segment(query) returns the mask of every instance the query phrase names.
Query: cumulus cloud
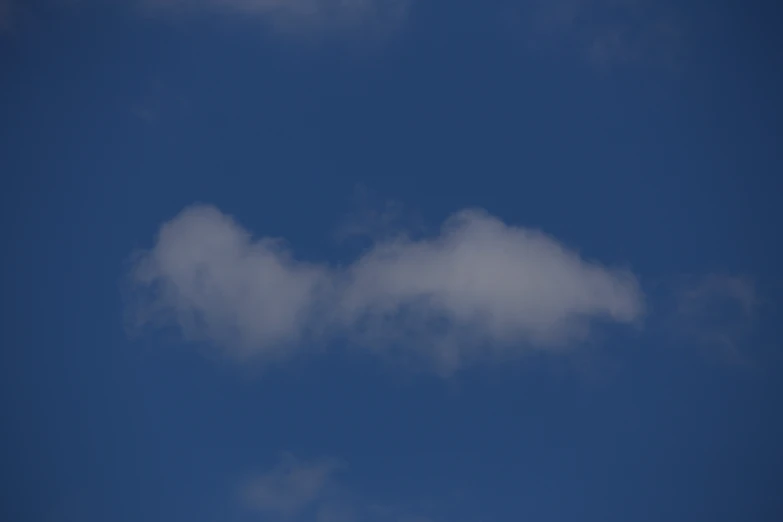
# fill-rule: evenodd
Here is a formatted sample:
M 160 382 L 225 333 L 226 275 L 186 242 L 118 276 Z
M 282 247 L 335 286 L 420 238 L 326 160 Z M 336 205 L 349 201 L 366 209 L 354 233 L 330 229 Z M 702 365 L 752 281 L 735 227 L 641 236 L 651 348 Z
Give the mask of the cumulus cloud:
M 277 466 L 248 479 L 240 486 L 240 497 L 243 505 L 249 510 L 264 515 L 267 520 L 293 521 L 300 520 L 314 520 L 318 522 L 431 522 L 428 518 L 410 514 L 393 507 L 366 501 L 340 481 L 338 474 L 345 466 L 335 459 L 304 460 L 286 452 Z
M 283 240 L 266 237 L 255 238 L 232 218 L 213 207 L 200 205 L 188 208 L 162 226 L 153 247 L 137 256 L 131 274 L 137 300 L 136 317 L 140 322 L 165 320 L 178 325 L 187 338 L 213 341 L 237 355 L 276 359 L 337 339 L 380 352 L 427 358 L 448 372 L 464 362 L 490 356 L 512 355 L 531 347 L 549 348 L 584 339 L 595 321 L 634 323 L 644 311 L 643 295 L 633 274 L 626 269 L 613 269 L 582 259 L 578 253 L 539 231 L 508 225 L 481 210 L 464 210 L 448 218 L 435 236 L 417 239 L 400 234 L 377 241 L 351 263 L 337 267 L 297 260 Z

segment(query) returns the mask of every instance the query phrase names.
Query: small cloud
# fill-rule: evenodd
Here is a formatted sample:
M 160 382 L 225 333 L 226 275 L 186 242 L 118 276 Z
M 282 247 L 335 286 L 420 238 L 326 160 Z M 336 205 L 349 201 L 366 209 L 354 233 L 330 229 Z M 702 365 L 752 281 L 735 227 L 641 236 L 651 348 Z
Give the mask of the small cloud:
M 373 243 L 355 261 L 339 267 L 297 260 L 286 243 L 278 238 L 254 237 L 230 217 L 211 206 L 198 205 L 188 208 L 161 227 L 154 247 L 137 255 L 130 276 L 137 300 L 133 309 L 138 324 L 154 322 L 174 323 L 188 339 L 211 341 L 241 358 L 282 359 L 337 338 L 384 355 L 391 353 L 433 361 L 441 372 L 449 373 L 468 361 L 509 356 L 533 348 L 546 349 L 584 340 L 595 322 L 635 323 L 644 312 L 644 295 L 631 271 L 613 269 L 582 259 L 579 254 L 540 231 L 508 225 L 483 211 L 468 208 L 447 219 L 436 236 L 414 240 L 402 233 Z
M 149 124 L 168 120 L 188 114 L 190 107 L 190 102 L 179 90 L 156 78 L 141 88 L 136 100 L 130 107 L 130 113 L 135 117 Z
M 346 468 L 341 461 L 329 458 L 310 461 L 300 459 L 286 452 L 277 466 L 246 481 L 240 486 L 240 498 L 244 507 L 250 511 L 265 515 L 267 520 L 292 521 L 305 520 L 319 522 L 432 522 L 428 518 L 407 513 L 397 508 L 366 501 L 356 492 L 351 490 L 339 480 L 338 472 Z
M 682 285 L 676 295 L 677 299 L 675 316 L 678 331 L 703 345 L 715 350 L 723 357 L 736 362 L 741 362 L 745 359 L 743 345 L 750 334 L 760 306 L 760 300 L 754 282 L 747 276 L 713 275 L 692 278 Z
M 655 62 L 666 65 L 671 65 L 678 51 L 680 36 L 678 18 L 660 3 L 652 0 L 535 0 L 529 4 L 527 29 L 531 46 L 535 48 L 550 47 L 576 53 L 597 66 L 609 66 L 640 62 Z
M 755 285 L 751 279 L 745 276 L 717 275 L 713 274 L 699 278 L 694 285 L 682 291 L 679 307 L 679 313 L 689 316 L 699 316 L 703 317 L 712 315 L 719 310 L 725 310 L 727 305 L 734 310 L 729 310 L 733 316 L 739 316 L 743 318 L 752 318 L 758 305 L 758 298 Z
M 334 475 L 340 464 L 331 458 L 312 462 L 304 462 L 289 454 L 284 454 L 280 464 L 275 468 L 257 476 L 244 485 L 241 491 L 242 500 L 251 509 L 288 519 L 293 518 L 315 505 L 320 503 L 333 493 Z
M 132 107 L 132 114 L 141 120 L 148 123 L 154 123 L 158 118 L 158 114 L 154 110 L 149 107 L 139 105 Z
M 405 233 L 423 234 L 426 230 L 420 218 L 410 212 L 400 202 L 390 201 L 381 202 L 375 193 L 362 185 L 358 185 L 354 191 L 354 199 L 357 205 L 357 211 L 348 215 L 335 230 L 334 235 L 338 243 L 358 238 L 373 241 L 383 241 Z

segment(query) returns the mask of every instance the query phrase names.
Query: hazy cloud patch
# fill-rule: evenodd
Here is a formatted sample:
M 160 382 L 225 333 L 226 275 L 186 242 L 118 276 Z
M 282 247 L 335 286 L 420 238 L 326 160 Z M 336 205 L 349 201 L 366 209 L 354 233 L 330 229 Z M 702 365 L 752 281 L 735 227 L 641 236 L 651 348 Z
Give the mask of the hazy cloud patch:
M 309 462 L 302 461 L 287 453 L 282 456 L 281 461 L 275 468 L 255 476 L 242 486 L 240 493 L 244 504 L 253 510 L 287 519 L 295 518 L 311 508 L 316 507 L 336 494 L 335 485 L 335 475 L 339 468 L 339 462 L 332 459 L 325 459 Z
M 678 333 L 719 354 L 722 358 L 739 363 L 747 362 L 744 344 L 751 334 L 762 303 L 755 282 L 746 276 L 719 274 L 687 278 L 677 289 L 675 293 L 676 300 L 674 316 L 674 324 Z
M 216 14 L 260 20 L 272 28 L 284 33 L 319 32 L 337 30 L 360 30 L 368 27 L 373 32 L 383 32 L 389 28 L 395 26 L 407 16 L 410 0 L 141 0 L 142 9 L 151 14 L 161 16 L 177 16 L 199 14 Z
M 642 62 L 669 65 L 674 62 L 681 44 L 681 23 L 675 12 L 662 2 L 650 0 L 534 0 L 523 5 L 527 7 L 523 31 L 527 31 L 529 44 L 536 49 L 560 49 L 580 55 L 589 62 L 599 66 L 608 66 Z
M 248 510 L 264 516 L 266 520 L 283 521 L 348 522 L 431 522 L 429 518 L 412 514 L 395 507 L 368 501 L 340 480 L 340 474 L 346 467 L 342 462 L 335 459 L 325 459 L 309 460 L 301 459 L 289 453 L 285 453 L 277 466 L 247 479 L 240 487 L 241 504 Z

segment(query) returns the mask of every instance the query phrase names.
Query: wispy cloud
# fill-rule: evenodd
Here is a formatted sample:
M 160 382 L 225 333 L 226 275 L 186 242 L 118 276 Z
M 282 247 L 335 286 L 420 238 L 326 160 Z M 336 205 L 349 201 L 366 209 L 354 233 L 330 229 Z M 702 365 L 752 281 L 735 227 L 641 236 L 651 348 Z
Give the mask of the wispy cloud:
M 747 361 L 743 344 L 751 333 L 761 302 L 755 284 L 749 277 L 718 274 L 713 274 L 705 276 L 688 278 L 680 287 L 676 293 L 675 326 L 678 332 L 690 339 L 717 352 L 722 358 L 737 362 Z
M 409 514 L 396 508 L 366 501 L 339 480 L 339 472 L 345 468 L 344 464 L 335 459 L 304 460 L 286 452 L 277 466 L 248 479 L 240 486 L 240 497 L 243 505 L 249 510 L 264 516 L 266 520 L 293 521 L 304 520 L 320 522 L 430 522 L 428 518 Z
M 298 261 L 283 240 L 266 237 L 255 238 L 231 218 L 210 205 L 189 207 L 161 228 L 153 248 L 138 255 L 131 274 L 137 300 L 134 317 L 141 323 L 164 320 L 175 323 L 188 338 L 207 340 L 227 348 L 236 356 L 278 360 L 338 338 L 383 354 L 395 353 L 429 360 L 446 373 L 469 361 L 513 355 L 533 347 L 550 348 L 585 339 L 595 321 L 634 323 L 644 312 L 644 297 L 632 272 L 582 260 L 578 253 L 539 231 L 509 225 L 479 210 L 464 210 L 449 218 L 435 237 L 412 239 L 402 233 L 374 243 L 357 260 L 340 267 Z
M 303 29 L 311 30 L 354 29 L 364 26 L 371 26 L 376 30 L 395 24 L 406 17 L 411 0 L 141 0 L 143 8 L 151 13 L 169 15 L 179 15 L 190 13 L 222 14 L 258 19 L 277 29 L 288 32 L 297 32 Z
M 363 185 L 355 187 L 354 198 L 357 208 L 356 212 L 348 215 L 341 221 L 335 230 L 335 239 L 342 242 L 354 239 L 367 239 L 378 241 L 391 238 L 401 230 L 406 230 L 410 233 L 421 234 L 425 232 L 426 228 L 421 217 L 412 212 L 399 202 L 391 201 L 382 201 L 377 194 Z
M 334 477 L 339 467 L 339 463 L 331 458 L 310 462 L 304 462 L 289 454 L 284 454 L 279 465 L 273 469 L 254 477 L 241 487 L 241 495 L 243 502 L 251 509 L 287 519 L 294 518 L 337 494 Z
M 526 13 L 529 42 L 533 47 L 565 50 L 576 53 L 592 63 L 602 66 L 625 64 L 633 62 L 656 62 L 662 64 L 671 64 L 675 58 L 680 44 L 680 26 L 678 17 L 664 3 L 653 0 L 534 0 L 527 5 L 530 9 Z
M 130 107 L 130 114 L 136 118 L 149 124 L 167 121 L 187 115 L 190 111 L 191 105 L 189 99 L 174 88 L 156 78 L 141 89 L 135 102 Z

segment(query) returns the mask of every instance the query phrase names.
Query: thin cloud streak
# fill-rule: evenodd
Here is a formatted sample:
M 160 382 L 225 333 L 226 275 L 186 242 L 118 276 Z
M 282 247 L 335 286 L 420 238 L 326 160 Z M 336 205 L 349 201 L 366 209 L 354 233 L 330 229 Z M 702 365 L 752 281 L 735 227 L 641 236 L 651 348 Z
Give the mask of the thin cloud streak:
M 260 20 L 283 32 L 293 33 L 303 31 L 357 29 L 364 26 L 371 26 L 375 32 L 395 25 L 405 18 L 409 10 L 410 0 L 141 0 L 141 6 L 148 13 L 160 16 L 178 16 L 197 13 L 228 15 Z
M 581 259 L 578 254 L 541 232 L 508 225 L 480 210 L 464 210 L 447 219 L 436 237 L 414 240 L 402 234 L 375 243 L 354 262 L 340 268 L 297 260 L 283 240 L 265 237 L 255 238 L 233 219 L 211 206 L 198 205 L 188 208 L 161 227 L 154 247 L 138 254 L 130 275 L 135 297 L 134 318 L 136 326 L 152 322 L 177 325 L 186 338 L 213 342 L 238 357 L 277 361 L 338 338 L 383 355 L 393 353 L 427 360 L 445 374 L 468 362 L 512 356 L 533 348 L 552 349 L 585 339 L 595 321 L 631 324 L 639 320 L 644 311 L 644 297 L 633 274 L 629 270 L 613 269 Z

